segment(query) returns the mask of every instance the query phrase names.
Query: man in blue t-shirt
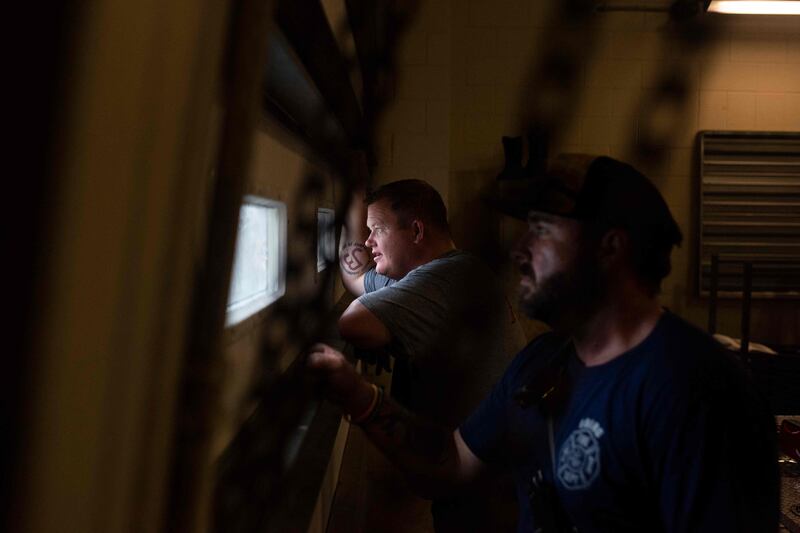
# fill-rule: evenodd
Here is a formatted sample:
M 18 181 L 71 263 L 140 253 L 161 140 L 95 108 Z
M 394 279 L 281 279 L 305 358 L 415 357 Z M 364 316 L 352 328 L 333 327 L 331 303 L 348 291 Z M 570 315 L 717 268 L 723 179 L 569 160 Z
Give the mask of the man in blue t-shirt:
M 358 377 L 336 352 L 321 344 L 310 353 L 309 368 L 322 376 L 332 397 L 359 422 L 370 439 L 429 494 L 449 493 L 491 471 L 513 471 L 520 504 L 519 531 L 720 531 L 765 532 L 777 530 L 778 486 L 774 420 L 738 364 L 704 333 L 663 309 L 656 298 L 663 278 L 670 272 L 670 250 L 682 240 L 679 229 L 657 188 L 633 167 L 607 157 L 558 156 L 545 174 L 529 181 L 508 181 L 501 184 L 500 205 L 508 214 L 528 221 L 528 231 L 513 252 L 521 272 L 520 303 L 528 315 L 547 322 L 554 331 L 537 338 L 518 354 L 492 392 L 455 432 L 441 431 L 408 413 Z

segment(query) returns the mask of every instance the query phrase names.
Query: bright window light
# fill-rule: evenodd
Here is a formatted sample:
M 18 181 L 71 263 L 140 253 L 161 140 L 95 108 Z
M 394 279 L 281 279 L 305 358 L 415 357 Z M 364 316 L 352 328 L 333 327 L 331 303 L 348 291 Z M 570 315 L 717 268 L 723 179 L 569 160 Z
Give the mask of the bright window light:
M 754 14 L 777 15 L 800 15 L 800 1 L 792 0 L 712 0 L 708 8 L 708 12 L 714 12 L 728 14 Z
M 326 208 L 318 208 L 317 213 L 318 230 L 317 243 L 317 271 L 319 272 L 325 269 L 328 264 L 336 261 L 335 248 L 335 214 L 334 210 Z
M 246 196 L 239 213 L 239 226 L 226 315 L 226 324 L 231 325 L 239 322 L 261 310 L 282 296 L 285 290 L 286 226 L 286 207 L 283 203 L 252 196 Z

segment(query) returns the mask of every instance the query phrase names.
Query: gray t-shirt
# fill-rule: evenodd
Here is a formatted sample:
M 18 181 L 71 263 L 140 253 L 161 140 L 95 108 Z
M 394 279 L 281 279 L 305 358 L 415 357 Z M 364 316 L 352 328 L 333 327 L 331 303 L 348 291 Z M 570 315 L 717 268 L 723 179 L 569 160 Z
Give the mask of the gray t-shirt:
M 411 376 L 409 407 L 414 411 L 451 428 L 457 427 L 483 398 L 503 373 L 514 354 L 525 345 L 524 335 L 504 297 L 499 281 L 491 270 L 476 257 L 459 250 L 455 250 L 413 270 L 400 280 L 393 280 L 372 270 L 367 272 L 364 279 L 365 293 L 358 300 L 379 319 L 392 334 L 392 342 L 388 349 L 396 358 L 407 358 L 411 366 Z

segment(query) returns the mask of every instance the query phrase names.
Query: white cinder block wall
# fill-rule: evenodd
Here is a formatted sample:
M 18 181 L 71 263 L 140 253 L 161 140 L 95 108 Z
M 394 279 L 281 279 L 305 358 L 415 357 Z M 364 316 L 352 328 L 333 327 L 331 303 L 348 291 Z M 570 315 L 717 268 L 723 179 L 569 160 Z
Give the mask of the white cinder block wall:
M 452 41 L 451 6 L 449 0 L 428 0 L 422 2 L 412 28 L 406 34 L 398 50 L 397 61 L 399 76 L 394 102 L 382 118 L 378 135 L 379 163 L 376 173 L 376 180 L 381 183 L 408 178 L 425 179 L 438 189 L 447 202 L 449 191 L 451 128 L 451 45 Z
M 591 152 L 631 160 L 627 149 L 640 128 L 640 103 L 651 93 L 663 65 L 679 65 L 692 83 L 678 131 L 667 143 L 668 157 L 664 165 L 653 170 L 631 161 L 651 176 L 664 193 L 685 235 L 684 245 L 673 255 L 673 273 L 664 283 L 662 299 L 668 307 L 705 328 L 707 319 L 706 303 L 693 295 L 694 268 L 690 261 L 696 242 L 693 223 L 695 137 L 699 130 L 712 129 L 767 131 L 782 130 L 800 131 L 800 23 L 793 17 L 724 17 L 716 43 L 695 57 L 680 56 L 676 46 L 664 42 L 665 14 L 628 12 L 596 15 L 598 37 L 580 81 L 581 93 L 564 125 L 564 135 L 551 150 Z M 458 245 L 477 251 L 485 250 L 485 241 L 500 234 L 510 241 L 508 225 L 484 209 L 477 199 L 503 166 L 501 135 L 518 135 L 522 98 L 536 98 L 536 87 L 525 85 L 526 71 L 539 54 L 539 41 L 549 23 L 551 2 L 523 0 L 426 0 L 400 52 L 398 96 L 380 130 L 381 157 L 377 175 L 381 181 L 411 177 L 428 178 L 449 200 L 450 218 Z M 752 322 L 754 335 L 773 342 L 799 342 L 800 312 L 791 302 L 771 302 L 766 305 L 756 301 Z M 722 303 L 719 329 L 736 336 L 739 331 L 739 303 Z

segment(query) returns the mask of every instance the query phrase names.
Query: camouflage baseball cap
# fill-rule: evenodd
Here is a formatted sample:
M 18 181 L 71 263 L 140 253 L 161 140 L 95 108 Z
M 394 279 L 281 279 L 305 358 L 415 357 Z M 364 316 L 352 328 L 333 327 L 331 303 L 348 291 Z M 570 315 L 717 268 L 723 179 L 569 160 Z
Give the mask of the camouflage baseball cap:
M 562 154 L 551 160 L 544 174 L 524 179 L 508 180 L 498 180 L 497 205 L 502 212 L 525 221 L 531 212 L 544 213 L 577 219 L 589 222 L 602 222 L 631 229 L 644 230 L 648 233 L 657 232 L 659 237 L 664 238 L 677 245 L 681 239 L 681 233 L 662 195 L 650 180 L 632 166 L 609 157 L 583 154 Z

